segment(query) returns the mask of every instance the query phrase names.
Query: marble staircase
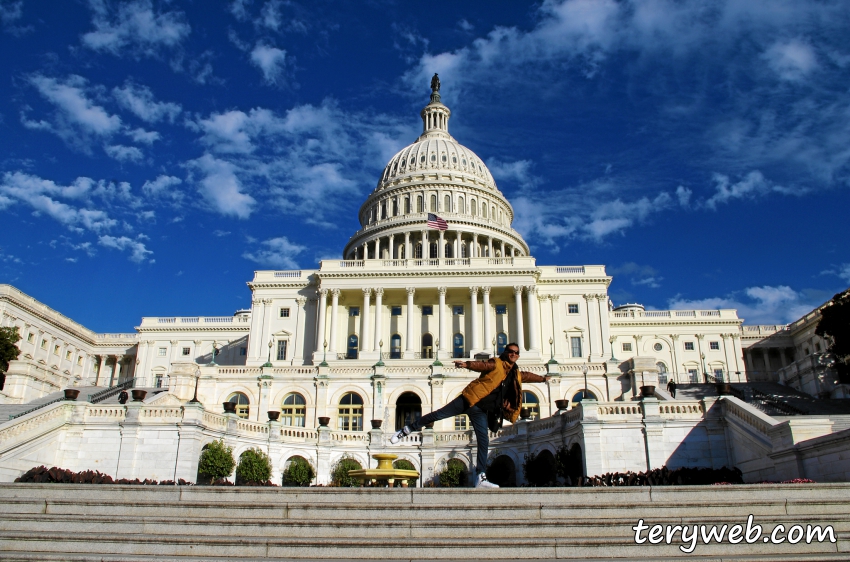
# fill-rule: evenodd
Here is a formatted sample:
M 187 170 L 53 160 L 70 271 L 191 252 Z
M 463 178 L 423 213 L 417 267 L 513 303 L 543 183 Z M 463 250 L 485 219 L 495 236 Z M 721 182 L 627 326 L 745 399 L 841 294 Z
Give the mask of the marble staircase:
M 189 562 L 237 560 L 351 559 L 356 560 L 513 560 L 517 559 L 576 560 L 665 560 L 683 558 L 699 560 L 850 560 L 850 484 L 749 485 L 700 487 L 460 489 L 377 489 L 198 487 L 43 484 L 0 484 L 0 501 L 5 515 L 0 520 L 0 559 L 7 561 L 61 561 L 75 562 L 148 560 Z M 766 534 L 776 525 L 814 524 L 834 527 L 836 542 L 784 544 L 698 543 L 692 554 L 680 551 L 681 540 L 668 544 L 635 544 L 633 527 L 640 518 L 647 524 L 745 524 L 750 513 Z

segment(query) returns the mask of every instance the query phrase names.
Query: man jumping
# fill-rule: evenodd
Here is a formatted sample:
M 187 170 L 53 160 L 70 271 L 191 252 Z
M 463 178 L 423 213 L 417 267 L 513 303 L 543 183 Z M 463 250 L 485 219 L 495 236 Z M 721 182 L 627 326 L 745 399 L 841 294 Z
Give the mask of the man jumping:
M 519 371 L 516 364 L 520 354 L 518 344 L 512 342 L 506 346 L 502 355 L 484 362 L 474 361 L 454 361 L 456 368 L 464 368 L 481 373 L 480 377 L 469 383 L 460 396 L 443 407 L 422 417 L 411 424 L 405 426 L 391 437 L 390 442 L 395 445 L 405 436 L 433 422 L 463 414 L 468 416 L 475 432 L 477 443 L 477 454 L 475 488 L 498 488 L 498 485 L 488 482 L 486 476 L 486 470 L 489 444 L 488 421 L 488 412 L 501 412 L 504 418 L 513 423 L 518 418 L 522 402 L 522 383 L 527 382 L 535 383 L 548 381 L 549 376 L 540 376 L 529 372 Z M 497 403 L 501 395 L 501 404 Z

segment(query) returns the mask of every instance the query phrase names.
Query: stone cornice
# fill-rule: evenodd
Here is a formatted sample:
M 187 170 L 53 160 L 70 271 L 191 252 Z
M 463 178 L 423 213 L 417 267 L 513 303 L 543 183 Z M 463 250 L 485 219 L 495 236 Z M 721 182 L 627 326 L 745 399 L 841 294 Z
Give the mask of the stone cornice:
M 320 279 L 347 279 L 370 278 L 427 277 L 431 278 L 444 277 L 449 277 L 472 276 L 477 277 L 486 276 L 490 277 L 503 276 L 528 275 L 534 276 L 538 273 L 536 269 L 515 269 L 507 271 L 499 270 L 434 270 L 432 269 L 420 271 L 406 269 L 402 271 L 395 272 L 391 271 L 383 271 L 367 272 L 363 271 L 350 273 L 342 272 L 332 272 L 319 274 Z
M 659 326 L 735 326 L 739 328 L 743 323 L 743 319 L 723 319 L 710 321 L 708 320 L 703 321 L 697 320 L 678 320 L 674 318 L 664 318 L 656 320 L 641 318 L 634 321 L 624 322 L 620 319 L 610 321 L 610 328 L 619 327 L 624 328 L 640 326 L 656 327 Z

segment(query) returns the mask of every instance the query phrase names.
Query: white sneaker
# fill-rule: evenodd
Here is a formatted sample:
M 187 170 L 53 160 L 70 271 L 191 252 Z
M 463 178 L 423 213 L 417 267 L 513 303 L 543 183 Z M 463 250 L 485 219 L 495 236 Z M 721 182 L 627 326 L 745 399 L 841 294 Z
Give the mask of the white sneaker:
M 412 429 L 405 425 L 402 429 L 396 432 L 390 439 L 390 444 L 398 444 L 402 438 L 410 434 Z
M 482 472 L 478 474 L 475 485 L 475 488 L 499 488 L 499 486 L 495 484 L 488 481 L 485 473 Z

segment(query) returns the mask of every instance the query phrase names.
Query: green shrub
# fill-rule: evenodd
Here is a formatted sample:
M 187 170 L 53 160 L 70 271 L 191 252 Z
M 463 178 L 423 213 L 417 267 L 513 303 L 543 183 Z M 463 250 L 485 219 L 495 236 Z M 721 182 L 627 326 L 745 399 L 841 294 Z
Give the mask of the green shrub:
M 315 476 L 315 470 L 309 461 L 299 456 L 294 456 L 290 461 L 283 475 L 283 486 L 308 486 L 312 481 Z
M 410 461 L 403 459 L 399 459 L 393 462 L 393 468 L 401 470 L 416 470 L 414 465 Z M 409 487 L 416 487 L 417 478 L 411 478 L 406 480 Z
M 548 451 L 542 451 L 538 456 L 532 453 L 524 456 L 523 471 L 527 484 L 536 487 L 549 486 L 553 486 L 557 484 L 557 468 L 554 456 Z
M 232 448 L 224 444 L 223 440 L 213 441 L 205 447 L 200 456 L 198 468 L 199 482 L 202 478 L 208 482 L 212 482 L 229 476 L 233 471 L 235 464 Z
M 462 487 L 466 486 L 468 478 L 468 472 L 464 463 L 458 459 L 449 459 L 446 464 L 446 468 L 437 473 L 437 479 L 440 487 Z
M 240 460 L 236 469 L 237 485 L 248 483 L 264 483 L 269 481 L 271 477 L 271 462 L 268 456 L 264 452 L 257 448 L 252 448 L 247 450 L 240 456 Z
M 343 456 L 334 465 L 331 473 L 331 477 L 333 485 L 341 487 L 358 487 L 363 483 L 347 475 L 349 471 L 362 469 L 361 464 L 356 460 L 347 456 Z

